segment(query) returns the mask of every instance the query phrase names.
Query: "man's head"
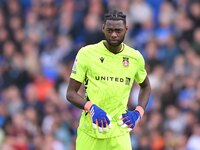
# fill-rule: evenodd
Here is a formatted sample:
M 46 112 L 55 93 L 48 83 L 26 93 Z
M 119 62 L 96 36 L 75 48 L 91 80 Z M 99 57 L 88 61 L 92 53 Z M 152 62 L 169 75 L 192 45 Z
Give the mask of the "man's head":
M 126 15 L 119 11 L 115 10 L 109 12 L 104 15 L 104 23 L 102 29 L 103 32 L 105 36 L 105 38 L 109 45 L 116 47 L 120 45 L 123 41 L 127 30 L 128 29 L 126 25 Z

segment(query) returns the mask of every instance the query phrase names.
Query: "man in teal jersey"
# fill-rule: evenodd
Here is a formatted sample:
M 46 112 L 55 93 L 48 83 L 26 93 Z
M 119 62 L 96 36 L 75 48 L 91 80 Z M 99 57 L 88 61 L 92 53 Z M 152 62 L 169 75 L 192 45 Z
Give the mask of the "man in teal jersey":
M 148 101 L 151 89 L 145 68 L 145 63 L 143 58 L 139 51 L 127 46 L 123 41 L 128 28 L 126 25 L 126 15 L 119 11 L 115 10 L 104 15 L 104 22 L 102 29 L 106 39 L 101 42 L 83 47 L 79 50 L 74 63 L 67 92 L 67 99 L 74 105 L 83 110 L 79 124 L 76 145 L 76 150 L 131 150 L 130 134 L 129 133 L 134 127 L 137 121 L 142 118 Z M 140 85 L 140 89 L 138 101 L 138 104 L 134 110 L 127 110 L 127 107 L 130 91 L 135 80 Z M 85 87 L 85 96 L 84 98 L 79 95 L 78 91 L 82 84 L 83 83 Z

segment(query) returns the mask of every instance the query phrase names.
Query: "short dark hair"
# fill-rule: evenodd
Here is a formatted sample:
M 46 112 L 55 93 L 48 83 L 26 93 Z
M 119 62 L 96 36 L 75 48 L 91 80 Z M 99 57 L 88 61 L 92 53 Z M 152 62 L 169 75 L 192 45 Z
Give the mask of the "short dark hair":
M 122 20 L 126 25 L 126 16 L 123 12 L 116 10 L 112 10 L 108 12 L 109 13 L 104 14 L 104 23 L 108 20 Z

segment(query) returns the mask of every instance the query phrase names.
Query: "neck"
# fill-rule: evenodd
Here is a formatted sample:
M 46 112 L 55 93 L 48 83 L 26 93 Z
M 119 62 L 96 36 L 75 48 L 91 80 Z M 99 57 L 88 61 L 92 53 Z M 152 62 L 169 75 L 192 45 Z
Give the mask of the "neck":
M 119 52 L 123 51 L 124 46 L 123 45 L 123 44 L 118 45 L 120 46 L 114 46 L 110 45 L 107 41 L 104 41 L 103 43 L 106 48 L 111 52 L 115 54 L 119 53 Z

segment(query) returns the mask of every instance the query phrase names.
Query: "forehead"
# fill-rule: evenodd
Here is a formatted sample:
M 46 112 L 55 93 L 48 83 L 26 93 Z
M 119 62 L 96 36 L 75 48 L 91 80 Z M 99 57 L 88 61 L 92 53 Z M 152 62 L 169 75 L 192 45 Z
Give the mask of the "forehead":
M 107 20 L 105 23 L 105 28 L 124 28 L 125 26 L 124 22 L 121 20 Z

